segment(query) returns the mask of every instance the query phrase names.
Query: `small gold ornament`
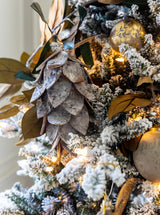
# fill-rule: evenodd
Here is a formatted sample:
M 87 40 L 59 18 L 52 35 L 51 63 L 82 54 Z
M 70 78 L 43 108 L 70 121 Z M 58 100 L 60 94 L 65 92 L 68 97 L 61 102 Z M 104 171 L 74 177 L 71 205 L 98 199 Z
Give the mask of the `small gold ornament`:
M 125 0 L 98 0 L 98 2 L 105 4 L 118 4 L 124 1 Z
M 146 179 L 153 182 L 160 182 L 160 131 L 156 129 L 157 130 L 153 129 L 152 130 L 147 132 L 142 136 L 141 140 L 137 149 L 133 154 L 133 159 L 136 167 L 141 175 Z
M 141 23 L 133 19 L 129 18 L 126 19 L 121 21 L 116 24 L 113 28 L 110 35 L 110 43 L 113 49 L 117 51 L 119 51 L 119 45 L 121 45 L 123 43 L 127 44 L 137 49 L 138 50 L 142 48 L 144 44 L 145 30 Z

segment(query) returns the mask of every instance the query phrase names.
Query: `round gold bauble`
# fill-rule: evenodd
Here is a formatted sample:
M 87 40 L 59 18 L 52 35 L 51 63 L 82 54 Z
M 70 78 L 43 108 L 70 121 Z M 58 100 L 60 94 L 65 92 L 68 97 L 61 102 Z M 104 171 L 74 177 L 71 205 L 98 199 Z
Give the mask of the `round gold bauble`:
M 123 43 L 127 44 L 137 49 L 138 50 L 142 48 L 144 44 L 145 34 L 145 30 L 141 23 L 133 19 L 129 18 L 126 19 L 121 21 L 116 24 L 113 28 L 110 35 L 110 42 L 111 46 L 114 50 L 119 51 L 119 45 L 121 45 Z
M 98 2 L 105 4 L 118 4 L 124 1 L 125 0 L 98 0 Z
M 134 163 L 137 169 L 142 176 L 146 179 L 153 182 L 160 182 L 160 131 L 156 130 L 153 130 L 146 132 L 142 137 L 138 147 L 136 151 L 134 152 L 133 153 L 133 157 Z

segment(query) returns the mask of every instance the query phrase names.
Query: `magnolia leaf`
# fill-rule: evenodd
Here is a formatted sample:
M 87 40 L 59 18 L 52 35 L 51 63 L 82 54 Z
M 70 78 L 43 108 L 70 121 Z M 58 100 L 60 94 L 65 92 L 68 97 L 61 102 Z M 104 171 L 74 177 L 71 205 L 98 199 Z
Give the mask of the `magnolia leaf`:
M 23 52 L 20 57 L 21 64 L 22 63 L 25 65 L 27 61 L 30 56 L 28 53 L 24 52 Z
M 22 146 L 26 145 L 32 141 L 32 139 L 24 139 L 23 134 L 22 136 L 16 144 L 16 146 Z
M 83 82 L 84 80 L 83 75 L 84 77 L 84 74 L 82 68 L 79 63 L 74 62 L 70 61 L 68 61 L 63 67 L 63 73 L 71 82 L 76 83 Z
M 93 94 L 92 85 L 84 82 L 79 82 L 81 83 L 75 83 L 74 85 L 75 87 L 80 93 L 81 94 L 89 100 L 91 100 L 89 101 L 93 100 L 94 96 L 93 98 Z
M 138 181 L 138 179 L 136 178 L 130 178 L 122 187 L 119 193 L 116 201 L 115 210 L 113 213 L 113 215 L 122 215 L 125 208 L 129 199 L 130 195 L 132 192 Z
M 31 75 L 26 73 L 22 71 L 18 71 L 15 75 L 15 77 L 17 80 L 28 81 L 34 81 L 37 79 Z
M 52 29 L 62 21 L 64 13 L 64 5 L 63 0 L 53 0 L 50 7 L 48 21 L 48 25 L 50 28 L 51 29 Z M 51 33 L 47 27 L 46 26 L 45 33 L 45 37 L 47 41 L 51 36 Z M 56 32 L 60 31 L 59 30 L 58 28 Z
M 52 107 L 53 108 L 48 98 L 48 95 L 46 90 L 43 95 L 38 99 L 36 104 L 37 108 L 37 117 L 40 118 L 44 117 L 46 115 L 51 112 Z
M 42 119 L 38 119 L 37 116 L 37 110 L 35 106 L 34 106 L 25 113 L 22 119 L 22 132 L 25 140 L 29 138 L 34 138 L 40 136 L 40 133 L 42 125 Z
M 32 70 L 34 69 L 39 60 L 41 54 L 44 47 L 45 46 L 41 43 L 31 55 L 27 60 L 26 65 L 26 66 Z
M 79 15 L 80 17 L 80 21 L 79 26 L 81 24 L 87 14 L 87 10 L 83 7 L 79 5 L 78 8 Z
M 23 91 L 22 92 L 26 97 L 29 101 L 30 101 L 30 100 L 35 89 L 36 88 L 34 88 L 29 90 Z
M 50 55 L 52 54 L 51 46 L 49 45 L 53 42 L 56 42 L 57 40 L 57 36 L 55 35 L 53 35 L 47 42 L 43 48 L 42 52 L 41 52 L 38 62 L 34 68 L 32 72 L 34 74 L 36 74 L 40 72 L 35 69 L 46 59 L 44 58 L 46 58 Z
M 46 134 L 49 139 L 50 143 L 52 144 L 56 138 L 58 134 L 59 126 L 51 125 L 53 124 L 48 124 L 46 128 Z
M 83 60 L 85 63 L 86 64 L 93 66 L 94 65 L 91 49 L 90 50 L 90 45 L 88 42 L 86 43 L 85 44 L 80 46 L 80 52 L 82 56 Z
M 144 83 L 153 83 L 153 80 L 148 76 L 142 76 L 144 77 L 140 77 L 137 84 L 137 87 L 143 84 Z
M 71 126 L 80 133 L 84 135 L 86 135 L 89 123 L 89 116 L 87 108 L 84 106 L 82 110 L 78 115 L 74 116 L 73 115 L 70 121 Z
M 41 8 L 38 2 L 33 2 L 31 5 L 32 8 L 38 13 L 41 18 L 43 22 L 47 24 L 47 22 L 45 18 Z
M 30 102 L 34 102 L 35 101 L 45 92 L 45 88 L 43 80 L 41 80 L 37 85 L 32 95 Z
M 65 64 L 68 58 L 68 56 L 67 52 L 63 51 L 62 51 L 52 59 L 48 61 L 47 66 L 49 68 L 54 68 L 62 66 Z
M 57 107 L 65 101 L 69 95 L 71 90 L 71 82 L 68 81 L 65 77 L 61 76 L 58 80 L 48 91 L 48 97 L 53 107 L 55 108 Z
M 121 95 L 114 99 L 112 102 L 108 112 L 108 117 L 110 121 L 114 116 L 115 116 L 120 113 L 123 112 L 129 111 L 136 107 L 141 106 L 139 107 L 144 107 L 150 105 L 152 101 L 148 99 L 143 98 L 144 95 L 138 94 L 130 94 L 126 95 Z
M 126 149 L 132 152 L 136 150 L 140 141 L 140 140 L 142 136 L 141 134 L 140 136 L 133 138 L 129 140 L 125 140 L 123 144 L 125 148 Z
M 15 75 L 17 71 L 22 71 L 30 73 L 29 69 L 22 63 L 16 60 L 15 60 L 8 58 L 0 58 L 0 83 L 4 83 L 13 84 L 13 85 L 16 84 L 22 84 L 22 81 L 15 79 Z
M 63 71 L 59 68 L 51 68 L 49 69 L 45 68 L 44 71 L 44 84 L 46 89 L 47 89 L 51 88 L 60 77 L 60 76 L 62 72 Z
M 66 143 L 68 143 L 68 142 L 70 139 L 71 138 L 70 133 L 77 134 L 77 133 L 69 123 L 66 124 L 59 127 L 59 134 L 62 140 Z
M 12 96 L 13 95 L 18 94 L 22 86 L 23 85 L 17 84 L 19 85 L 2 84 L 0 84 L 0 107 L 5 106 L 3 105 L 8 105 L 10 103 L 10 99 Z
M 69 97 L 67 99 L 62 105 L 65 109 L 66 110 L 73 115 L 77 115 L 82 109 L 84 104 L 84 97 L 82 96 L 72 87 L 72 89 L 71 89 Z
M 11 104 L 4 106 L 1 108 L 0 109 L 0 119 L 5 119 L 10 117 L 16 115 L 19 111 L 18 107 L 13 105 L 14 104 Z
M 29 100 L 27 99 L 25 95 L 19 95 L 12 97 L 10 100 L 10 102 L 14 104 L 21 105 L 28 103 L 29 103 Z

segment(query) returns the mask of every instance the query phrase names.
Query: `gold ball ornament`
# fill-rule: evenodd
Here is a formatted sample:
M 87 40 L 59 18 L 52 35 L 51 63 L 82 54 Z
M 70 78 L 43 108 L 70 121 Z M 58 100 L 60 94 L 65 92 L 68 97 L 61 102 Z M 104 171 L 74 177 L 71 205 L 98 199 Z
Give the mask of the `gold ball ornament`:
M 116 24 L 113 28 L 110 35 L 110 42 L 111 46 L 114 50 L 119 51 L 119 45 L 121 45 L 123 43 L 127 44 L 137 49 L 137 50 L 141 49 L 144 45 L 145 35 L 145 30 L 141 23 L 133 19 L 129 18 L 126 19 L 121 21 Z
M 133 151 L 133 157 L 134 163 L 137 169 L 142 176 L 146 179 L 153 182 L 160 182 L 160 131 L 158 130 L 152 130 L 147 132 L 142 136 L 142 137 L 137 149 L 134 153 Z

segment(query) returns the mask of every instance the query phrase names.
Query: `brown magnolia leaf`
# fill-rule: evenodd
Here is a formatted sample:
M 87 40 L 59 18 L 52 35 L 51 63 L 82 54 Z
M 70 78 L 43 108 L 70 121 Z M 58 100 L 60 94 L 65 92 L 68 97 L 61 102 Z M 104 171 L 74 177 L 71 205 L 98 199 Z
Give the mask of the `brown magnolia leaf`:
M 84 97 L 79 94 L 78 91 L 74 90 L 76 89 L 72 87 L 72 89 L 71 89 L 69 97 L 67 99 L 62 105 L 65 109 L 66 110 L 73 115 L 77 115 L 82 109 L 84 105 Z
M 132 192 L 132 191 L 136 185 L 138 181 L 138 179 L 134 178 L 130 178 L 122 187 L 118 195 L 115 207 L 115 212 L 114 210 L 113 215 L 122 215 L 125 208 L 129 199 L 130 195 Z
M 150 105 L 152 101 L 148 99 L 143 98 L 144 95 L 138 94 L 130 94 L 126 95 L 121 95 L 115 98 L 112 102 L 108 112 L 108 117 L 110 121 L 114 116 L 115 116 L 121 112 L 124 112 L 129 111 L 138 106 L 143 107 Z
M 54 27 L 60 23 L 63 17 L 64 11 L 64 5 L 63 0 L 53 0 L 50 7 L 48 20 L 48 24 L 51 30 L 52 29 L 54 28 Z M 46 25 L 45 32 L 45 38 L 47 42 L 51 36 L 51 32 L 49 30 L 47 26 Z M 58 31 L 60 29 L 57 29 L 57 33 Z
M 62 72 L 61 68 L 53 68 L 49 69 L 45 68 L 44 71 L 44 84 L 46 89 L 48 89 L 52 87 L 59 78 Z
M 153 83 L 153 81 L 150 77 L 146 76 L 142 76 L 144 77 L 140 77 L 137 84 L 137 87 L 143 84 L 144 83 Z
M 30 56 L 28 53 L 24 52 L 23 52 L 20 57 L 21 64 L 22 63 L 25 65 L 27 61 Z
M 22 92 L 26 97 L 29 101 L 30 101 L 30 100 L 35 89 L 36 88 L 31 88 L 33 89 L 22 91 Z
M 35 106 L 34 106 L 25 113 L 22 119 L 22 131 L 24 138 L 24 139 L 33 138 L 40 136 L 40 133 L 42 125 L 42 119 L 38 119 L 37 116 L 37 112 L 36 114 L 37 110 Z
M 13 105 L 14 104 L 10 104 L 5 106 L 1 108 L 0 109 L 0 119 L 5 119 L 10 117 L 16 115 L 19 111 L 18 107 Z
M 71 114 L 64 109 L 64 108 L 60 106 L 61 107 L 58 107 L 52 110 L 52 111 L 48 116 L 47 118 L 49 123 L 55 125 L 63 125 L 70 121 L 71 117 Z
M 89 123 L 89 116 L 87 108 L 84 106 L 82 110 L 78 115 L 74 116 L 71 117 L 70 123 L 72 127 L 80 133 L 84 135 L 86 135 L 88 129 Z
M 41 96 L 42 96 L 42 95 L 45 91 L 44 81 L 42 80 L 39 82 L 38 83 L 33 93 L 30 101 L 31 103 L 35 101 Z
M 89 68 L 92 66 L 88 65 L 84 64 L 84 63 L 75 57 L 70 55 L 68 55 L 68 59 L 74 62 L 76 62 L 80 64 L 81 66 Z
M 29 103 L 29 101 L 26 97 L 25 95 L 16 95 L 18 96 L 13 96 L 10 100 L 10 102 L 14 104 L 21 105 L 28 103 Z
M 51 125 L 53 124 L 48 124 L 46 128 L 46 134 L 49 139 L 50 143 L 52 144 L 55 140 L 58 134 L 59 126 Z
M 68 58 L 68 56 L 67 52 L 63 51 L 60 52 L 60 53 L 53 58 L 49 60 L 47 64 L 47 68 L 54 68 L 62 66 L 65 64 Z
M 58 80 L 48 91 L 48 97 L 50 101 L 50 102 L 55 109 L 57 107 L 61 104 L 66 100 L 70 93 L 71 89 L 71 84 L 65 77 L 61 76 Z
M 77 133 L 69 123 L 66 124 L 59 127 L 59 134 L 62 140 L 66 143 L 70 140 L 71 136 L 70 138 L 70 133 L 77 134 Z
M 63 73 L 71 82 L 76 83 L 83 82 L 84 80 L 83 75 L 84 77 L 84 74 L 82 68 L 79 63 L 74 62 L 70 61 L 66 61 L 68 62 L 63 66 Z
M 22 81 L 16 79 L 15 76 L 16 72 L 19 71 L 23 71 L 28 73 L 29 74 L 30 74 L 30 70 L 22 63 L 16 60 L 8 58 L 0 58 L 0 83 L 6 83 L 14 85 L 17 84 L 22 84 Z
M 123 144 L 126 149 L 132 152 L 136 150 L 138 146 L 140 140 L 142 136 L 141 134 L 140 136 L 133 138 L 129 140 L 125 140 Z
M 81 94 L 89 100 L 93 100 L 94 96 L 93 98 L 93 94 L 92 85 L 84 82 L 79 82 L 81 83 L 75 83 L 74 85 L 75 87 L 80 93 Z
M 17 141 L 16 146 L 22 146 L 26 145 L 32 141 L 32 139 L 24 139 L 23 135 L 18 142 Z
M 46 115 L 51 112 L 52 107 L 53 109 L 52 105 L 49 100 L 48 97 L 47 91 L 45 91 L 43 95 L 37 100 L 37 105 L 36 103 L 37 109 L 37 117 L 40 118 L 44 117 Z

